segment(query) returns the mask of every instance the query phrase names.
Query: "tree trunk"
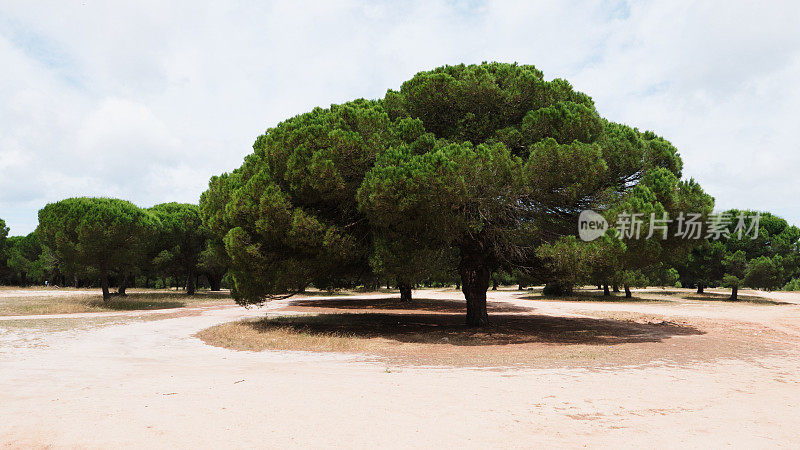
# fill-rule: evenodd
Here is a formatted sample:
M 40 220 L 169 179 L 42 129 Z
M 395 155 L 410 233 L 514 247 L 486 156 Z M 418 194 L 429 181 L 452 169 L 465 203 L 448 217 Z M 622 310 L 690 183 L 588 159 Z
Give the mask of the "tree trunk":
M 603 287 L 600 283 L 599 285 L 598 283 L 597 288 L 599 290 L 603 289 Z
M 731 293 L 730 300 L 738 300 L 738 287 L 734 286 L 733 288 L 732 286 L 732 291 Z
M 629 285 L 625 284 L 624 286 L 625 296 L 627 298 L 631 298 L 632 296 L 631 290 Z
M 196 286 L 195 284 L 195 280 L 194 269 L 190 268 L 188 273 L 186 285 L 186 294 L 189 296 L 193 296 L 195 293 Z
M 79 283 L 77 275 L 73 275 L 73 282 L 74 288 L 78 288 L 79 287 Z
M 105 266 L 101 266 L 100 271 L 101 282 L 101 286 L 104 303 L 108 303 L 111 297 L 109 290 L 109 283 L 107 271 Z
M 128 277 L 127 275 L 123 275 L 120 282 L 120 285 L 118 286 L 117 295 L 124 296 L 126 296 L 126 290 L 128 286 Z
M 221 284 L 223 276 L 215 272 L 210 272 L 206 273 L 206 277 L 209 283 L 210 289 L 212 291 L 221 291 Z
M 613 284 L 612 287 L 613 292 L 620 292 L 619 286 L 617 284 Z
M 493 278 L 492 281 L 492 290 L 496 291 L 498 287 L 498 283 L 496 279 Z
M 410 302 L 412 299 L 412 290 L 411 285 L 407 283 L 402 281 L 398 281 L 398 288 L 400 292 L 400 302 Z
M 604 284 L 602 287 L 604 292 L 603 296 L 610 296 L 609 284 Z
M 704 292 L 704 285 L 700 283 L 698 283 L 697 286 L 697 294 L 703 294 Z
M 467 310 L 466 325 L 476 327 L 484 326 L 489 324 L 486 302 L 486 293 L 488 289 L 490 280 L 490 271 L 485 257 L 476 244 L 461 247 L 461 260 L 459 264 L 459 271 L 462 287 L 462 291 L 465 297 L 467 305 Z

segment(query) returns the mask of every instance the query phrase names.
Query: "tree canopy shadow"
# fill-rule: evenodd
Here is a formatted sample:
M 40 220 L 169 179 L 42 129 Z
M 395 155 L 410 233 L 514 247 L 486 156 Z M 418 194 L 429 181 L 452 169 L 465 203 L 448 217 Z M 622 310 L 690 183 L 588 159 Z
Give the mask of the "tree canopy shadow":
M 464 313 L 466 309 L 465 300 L 450 300 L 415 298 L 408 302 L 402 302 L 397 296 L 373 299 L 302 299 L 290 301 L 289 306 L 309 308 L 321 308 L 351 310 L 406 310 L 451 313 Z M 487 303 L 487 309 L 490 313 L 527 312 L 531 309 L 503 302 L 491 301 Z
M 711 301 L 717 301 L 733 303 L 750 303 L 768 305 L 791 305 L 794 303 L 768 299 L 763 297 L 747 294 L 738 294 L 738 300 L 731 300 L 729 294 L 723 294 L 708 292 L 701 294 L 692 294 L 683 296 L 682 298 L 688 300 Z
M 283 316 L 247 323 L 257 331 L 264 332 L 274 329 L 288 329 L 299 333 L 328 336 L 333 335 L 360 338 L 385 338 L 404 343 L 418 343 L 467 346 L 507 345 L 532 343 L 610 345 L 629 343 L 659 342 L 666 338 L 683 335 L 700 335 L 705 333 L 693 327 L 670 323 L 648 324 L 609 319 L 561 317 L 527 314 L 496 314 L 490 316 L 491 325 L 484 328 L 469 328 L 464 323 L 464 316 L 460 314 L 367 313 L 363 314 L 345 313 L 301 316 Z
M 542 294 L 538 295 L 525 295 L 517 298 L 528 300 L 559 301 L 567 301 L 580 302 L 585 301 L 619 303 L 647 303 L 668 302 L 670 300 L 653 298 L 644 298 L 637 296 L 625 297 L 623 293 L 615 293 L 605 297 L 602 293 L 573 293 L 573 294 L 561 296 L 547 295 Z

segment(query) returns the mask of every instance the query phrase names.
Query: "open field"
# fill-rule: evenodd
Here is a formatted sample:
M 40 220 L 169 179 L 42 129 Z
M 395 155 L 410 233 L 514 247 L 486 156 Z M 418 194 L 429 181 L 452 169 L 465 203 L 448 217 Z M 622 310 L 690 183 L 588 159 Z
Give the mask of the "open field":
M 585 446 L 665 447 L 734 445 L 743 448 L 797 446 L 796 426 L 800 416 L 800 294 L 744 291 L 747 302 L 723 302 L 724 291 L 711 291 L 700 298 L 690 290 L 634 290 L 634 300 L 593 298 L 596 291 L 582 291 L 572 299 L 543 298 L 539 291 L 489 291 L 491 328 L 478 332 L 462 327 L 463 301 L 456 290 L 417 290 L 411 308 L 382 293 L 330 297 L 315 295 L 271 303 L 267 307 L 247 309 L 222 305 L 188 306 L 180 317 L 171 313 L 152 320 L 160 311 L 136 311 L 141 319 L 75 329 L 26 327 L 26 338 L 0 320 L 0 439 L 11 448 L 143 446 L 170 447 L 323 446 L 346 442 L 353 447 L 508 446 Z M 120 312 L 103 312 L 91 315 L 95 321 Z M 19 316 L 18 321 L 54 320 Z M 241 352 L 219 346 L 260 350 Z

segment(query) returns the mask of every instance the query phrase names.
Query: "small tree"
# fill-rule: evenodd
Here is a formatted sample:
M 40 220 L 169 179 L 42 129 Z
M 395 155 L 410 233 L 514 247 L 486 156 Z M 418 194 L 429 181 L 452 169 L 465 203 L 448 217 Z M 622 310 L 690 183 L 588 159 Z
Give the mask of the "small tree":
M 679 281 L 679 272 L 674 268 L 670 267 L 665 263 L 659 263 L 652 269 L 647 277 L 653 285 L 662 287 L 669 286 L 673 286 Z
M 29 284 L 41 274 L 41 270 L 37 270 L 37 263 L 42 252 L 42 247 L 38 237 L 34 231 L 26 236 L 15 236 L 8 239 L 7 265 L 18 284 L 24 286 Z
M 7 238 L 9 230 L 4 220 L 0 218 L 0 284 L 1 284 L 7 281 L 7 277 L 10 275 L 9 270 L 7 266 Z
M 780 277 L 780 271 L 774 260 L 766 256 L 762 256 L 750 261 L 748 265 L 744 280 L 745 285 L 758 289 L 770 290 L 775 289 L 781 286 Z
M 222 282 L 227 272 L 230 263 L 227 255 L 225 252 L 223 243 L 210 235 L 206 242 L 206 247 L 199 256 L 198 268 L 207 278 L 211 291 L 220 291 L 222 287 Z
M 610 269 L 618 272 L 611 278 L 624 286 L 626 298 L 631 296 L 630 286 L 645 286 L 649 283 L 648 277 L 659 278 L 658 271 L 665 270 L 665 265 L 672 265 L 683 259 L 698 242 L 691 239 L 684 239 L 676 234 L 674 227 L 670 228 L 667 221 L 661 224 L 666 229 L 649 229 L 650 224 L 657 225 L 656 220 L 673 220 L 683 211 L 697 212 L 704 216 L 712 212 L 713 200 L 694 180 L 682 181 L 671 171 L 665 168 L 654 168 L 643 174 L 640 182 L 615 201 L 607 214 L 611 220 L 617 219 L 622 220 L 627 219 L 627 226 L 624 221 L 612 235 L 624 242 L 624 250 L 611 253 L 614 258 Z M 642 222 L 640 229 L 637 233 L 635 223 L 638 219 Z
M 724 274 L 724 270 L 723 259 L 726 254 L 726 249 L 723 243 L 719 241 L 709 241 L 703 240 L 691 252 L 685 260 L 683 267 L 683 272 L 686 277 L 687 285 L 692 284 L 696 285 L 698 294 L 703 293 L 706 286 L 715 285 L 721 282 Z
M 206 242 L 207 236 L 200 217 L 198 205 L 171 203 L 166 203 L 153 206 L 149 210 L 158 220 L 158 228 L 156 234 L 157 241 L 162 250 L 156 258 L 156 266 L 176 277 L 183 277 L 186 281 L 186 295 L 195 295 L 195 278 L 197 274 L 201 254 L 206 248 Z
M 545 244 L 539 247 L 536 252 L 538 257 L 545 261 L 545 265 L 549 270 L 553 280 L 548 285 L 547 291 L 558 295 L 571 294 L 575 286 L 580 285 L 590 280 L 594 264 L 598 256 L 596 246 L 578 241 L 575 236 L 566 236 L 553 243 Z
M 111 297 L 109 290 L 109 274 L 129 267 L 132 261 L 140 261 L 144 256 L 144 246 L 152 237 L 158 222 L 153 216 L 129 202 L 110 198 L 72 198 L 49 204 L 39 211 L 39 226 L 36 231 L 44 244 L 51 248 L 60 261 L 73 261 L 85 269 L 95 270 L 99 274 L 104 301 L 108 302 Z
M 723 277 L 723 285 L 732 289 L 730 300 L 738 300 L 738 290 L 744 280 L 747 268 L 747 264 L 745 252 L 740 250 L 732 254 L 726 255 L 723 261 L 723 265 L 725 269 L 725 274 Z

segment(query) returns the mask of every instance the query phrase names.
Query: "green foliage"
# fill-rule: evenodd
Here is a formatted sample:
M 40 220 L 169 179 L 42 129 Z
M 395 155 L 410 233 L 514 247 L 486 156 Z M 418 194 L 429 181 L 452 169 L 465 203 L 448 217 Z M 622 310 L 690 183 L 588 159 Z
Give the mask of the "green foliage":
M 756 238 L 751 237 L 755 230 L 751 230 L 749 236 L 744 233 L 740 236 L 736 228 L 739 223 L 739 216 L 751 217 L 758 213 L 754 211 L 732 209 L 722 212 L 730 221 L 727 232 L 719 241 L 704 241 L 689 257 L 682 266 L 681 271 L 682 280 L 689 284 L 722 285 L 736 289 L 743 286 L 748 286 L 766 289 L 765 285 L 770 285 L 769 290 L 783 285 L 800 273 L 800 229 L 787 223 L 784 219 L 765 212 L 760 212 L 759 228 Z M 750 280 L 746 280 L 748 261 L 754 268 Z M 768 264 L 762 258 L 771 259 Z
M 10 271 L 7 266 L 7 261 L 8 257 L 7 250 L 7 238 L 9 230 L 4 220 L 0 218 L 0 284 L 9 281 L 6 279 L 10 276 Z
M 679 281 L 679 274 L 676 268 L 670 267 L 663 263 L 660 263 L 652 270 L 647 278 L 649 284 L 662 287 L 669 286 L 675 286 Z
M 367 175 L 358 196 L 363 210 L 373 226 L 401 237 L 412 236 L 423 242 L 430 248 L 455 246 L 461 240 L 475 235 L 490 236 L 495 247 L 484 249 L 490 257 L 499 260 L 504 254 L 503 245 L 514 241 L 517 206 L 511 193 L 519 184 L 522 164 L 502 145 L 480 145 L 476 147 L 468 143 L 443 145 L 428 153 L 417 155 L 402 151 L 389 151 L 380 158 L 373 169 Z
M 578 259 L 599 253 L 598 245 L 584 251 L 578 242 L 559 241 L 559 237 L 573 235 L 577 214 L 585 208 L 635 202 L 642 210 L 669 211 L 679 206 L 711 203 L 694 182 L 679 182 L 681 161 L 673 145 L 653 134 L 601 119 L 588 95 L 576 91 L 564 80 L 545 81 L 536 67 L 512 64 L 486 63 L 478 65 L 445 66 L 415 75 L 396 91 L 389 90 L 382 101 L 357 101 L 296 116 L 271 129 L 257 139 L 252 153 L 238 170 L 212 179 L 200 202 L 201 217 L 230 260 L 234 295 L 240 303 L 253 303 L 315 283 L 320 288 L 351 284 L 357 279 L 391 279 L 406 282 L 433 276 L 445 278 L 457 266 L 469 305 L 485 303 L 485 290 L 494 271 L 516 272 L 532 279 L 546 256 L 554 273 L 560 265 L 556 254 L 536 253 L 533 249 L 546 242 L 571 247 L 550 249 L 556 253 L 577 252 Z M 637 260 L 618 244 L 610 245 L 616 259 L 625 256 L 626 267 L 611 275 L 639 282 Z M 645 248 L 647 265 L 669 253 L 664 247 Z M 595 270 L 583 261 L 580 275 L 565 273 L 567 285 Z M 630 196 L 626 193 L 641 183 L 646 185 Z
M 723 262 L 726 253 L 724 244 L 719 241 L 710 241 L 702 240 L 698 246 L 694 248 L 685 260 L 684 268 L 685 278 L 684 276 L 685 286 L 696 285 L 709 286 L 718 284 L 724 274 L 725 269 Z
M 772 290 L 781 286 L 781 269 L 774 259 L 766 256 L 760 256 L 750 261 L 748 265 L 744 280 L 744 284 L 757 289 Z
M 648 286 L 649 282 L 648 278 L 641 270 L 637 269 L 628 269 L 621 271 L 619 278 L 621 282 L 624 286 L 633 287 L 644 287 Z
M 37 262 L 42 251 L 42 248 L 36 233 L 31 233 L 26 236 L 15 236 L 8 239 L 7 265 L 13 277 L 18 284 L 25 285 L 38 281 Z
M 664 286 L 674 284 L 674 273 L 668 270 L 688 259 L 697 258 L 704 255 L 703 250 L 695 248 L 697 242 L 677 236 L 674 228 L 669 228 L 665 236 L 662 230 L 654 229 L 651 237 L 649 226 L 651 218 L 659 219 L 666 217 L 675 219 L 683 211 L 697 212 L 704 216 L 708 215 L 713 207 L 713 198 L 706 194 L 693 180 L 681 181 L 670 169 L 660 167 L 649 170 L 643 174 L 639 183 L 622 194 L 607 212 L 608 220 L 613 221 L 620 215 L 640 214 L 643 223 L 640 238 L 625 239 L 612 231 L 606 239 L 607 257 L 594 278 L 630 286 L 642 286 L 648 284 L 648 277 L 652 283 Z M 699 270 L 711 270 L 705 259 L 702 263 L 691 265 Z M 623 240 L 622 244 L 610 247 L 608 240 Z M 697 273 L 696 281 L 706 275 Z
M 241 303 L 259 303 L 271 297 L 301 289 L 313 282 L 317 287 L 327 288 L 351 285 L 361 278 L 371 276 L 370 257 L 373 252 L 373 234 L 367 222 L 356 206 L 356 194 L 365 174 L 390 144 L 405 145 L 408 152 L 421 151 L 433 141 L 414 120 L 390 121 L 380 102 L 359 100 L 327 109 L 318 108 L 278 124 L 256 140 L 253 154 L 247 157 L 243 165 L 232 173 L 212 178 L 208 190 L 201 196 L 200 211 L 204 224 L 223 245 L 230 263 L 234 297 Z
M 727 254 L 723 259 L 723 266 L 726 274 L 723 277 L 723 284 L 727 287 L 736 288 L 740 287 L 747 272 L 747 266 L 746 255 L 744 251 L 739 250 L 732 254 Z
M 800 278 L 795 278 L 787 282 L 782 289 L 782 290 L 787 291 L 800 291 Z
M 591 281 L 591 275 L 599 256 L 596 246 L 579 241 L 575 236 L 566 236 L 552 243 L 544 244 L 537 249 L 537 256 L 544 261 L 552 276 L 548 291 L 549 295 L 558 295 L 570 293 L 574 286 L 583 284 Z
M 590 143 L 596 141 L 602 130 L 604 124 L 592 105 L 580 104 L 569 101 L 563 101 L 530 112 L 524 117 L 521 128 L 522 135 L 527 137 L 531 144 L 551 137 L 560 144 L 568 144 L 578 141 L 584 143 Z
M 2 251 L 5 247 L 5 242 L 7 238 L 9 230 L 10 229 L 6 226 L 6 222 L 2 219 L 0 217 L 0 251 Z
M 147 210 L 158 219 L 158 226 L 156 232 L 157 249 L 161 250 L 154 259 L 155 266 L 161 271 L 174 277 L 187 279 L 187 293 L 192 294 L 194 290 L 194 276 L 197 272 L 201 254 L 206 248 L 207 234 L 201 220 L 198 206 L 192 204 L 166 203 L 153 206 Z
M 141 264 L 147 256 L 146 247 L 152 240 L 159 222 L 157 218 L 127 201 L 107 198 L 87 198 L 72 198 L 49 204 L 39 211 L 39 225 L 37 232 L 43 244 L 50 248 L 57 259 L 71 271 L 82 271 L 91 270 L 99 273 L 107 296 L 107 277 L 110 272 L 117 271 L 121 274 L 126 273 Z
M 762 256 L 771 256 L 779 255 L 783 257 L 797 257 L 800 241 L 800 228 L 789 224 L 786 220 L 767 212 L 759 212 L 748 210 L 740 210 L 733 209 L 723 212 L 732 219 L 729 229 L 730 237 L 724 240 L 727 252 L 732 253 L 740 250 L 745 252 L 747 261 Z M 760 214 L 758 234 L 757 238 L 753 239 L 749 236 L 743 236 L 740 240 L 734 229 L 738 222 L 737 218 L 741 215 L 752 216 Z
M 443 66 L 428 72 L 421 72 L 402 85 L 400 91 L 389 91 L 385 97 L 386 107 L 391 118 L 408 117 L 420 119 L 425 129 L 439 138 L 455 142 L 467 141 L 477 145 L 495 137 L 499 137 L 500 132 L 520 136 L 522 120 L 529 112 L 551 105 L 557 99 L 592 105 L 588 96 L 573 92 L 570 86 L 562 80 L 547 82 L 543 81 L 542 73 L 534 67 L 492 63 L 476 65 Z M 524 142 L 514 146 L 513 150 L 524 150 Z

